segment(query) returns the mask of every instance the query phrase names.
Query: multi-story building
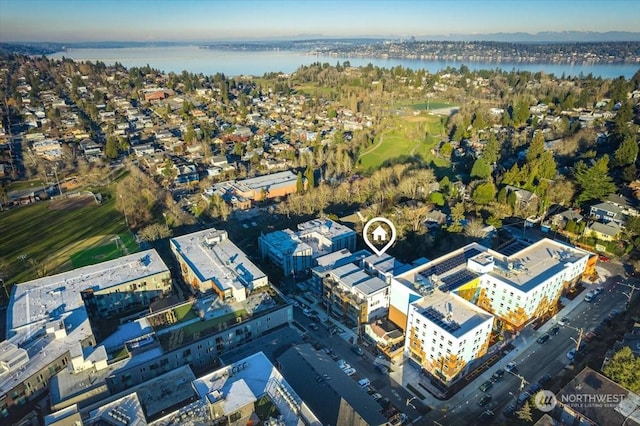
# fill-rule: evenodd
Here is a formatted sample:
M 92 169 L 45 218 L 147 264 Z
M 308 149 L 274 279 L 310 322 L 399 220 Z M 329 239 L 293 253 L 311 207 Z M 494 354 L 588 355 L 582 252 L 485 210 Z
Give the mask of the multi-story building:
M 497 317 L 501 329 L 507 331 L 517 331 L 536 319 L 550 316 L 555 313 L 561 294 L 583 278 L 592 274 L 596 259 L 593 254 L 553 240 L 543 239 L 533 244 L 517 242 L 497 251 L 491 250 L 475 243 L 471 244 L 426 264 L 394 277 L 392 281 L 392 292 L 390 312 L 390 319 L 400 327 L 405 327 L 409 304 L 437 288 L 445 292 L 452 292 L 469 301 Z
M 7 313 L 7 341 L 2 344 L 8 358 L 1 363 L 0 380 L 0 415 L 8 417 L 20 406 L 36 398 L 45 391 L 50 378 L 62 369 L 82 370 L 90 364 L 102 366 L 107 358 L 103 347 L 95 346 L 98 340 L 94 335 L 101 336 L 116 323 L 118 317 L 145 310 L 153 300 L 163 297 L 171 291 L 171 281 L 168 268 L 154 249 L 144 252 L 15 285 L 12 290 Z
M 229 240 L 227 232 L 222 230 L 209 229 L 170 239 L 171 249 L 179 263 L 184 281 L 189 284 L 194 291 L 205 293 L 212 290 L 223 300 L 244 301 L 251 292 L 258 288 L 268 286 L 267 276 L 254 264 L 247 257 L 234 243 Z
M 156 426 L 176 424 L 186 425 L 267 423 L 271 414 L 258 408 L 265 403 L 273 404 L 279 414 L 279 424 L 303 424 L 315 426 L 320 424 L 316 416 L 262 352 L 258 352 L 231 365 L 225 366 L 198 378 L 188 366 L 179 367 L 132 387 L 123 390 L 84 407 L 72 405 L 47 416 L 46 424 L 50 426 L 77 425 L 147 425 Z
M 487 353 L 489 346 L 493 323 L 493 316 L 453 293 L 446 293 L 436 289 L 430 294 L 411 304 L 407 324 L 405 347 L 409 356 L 428 372 L 437 377 L 444 383 L 449 383 L 464 372 L 469 363 Z
M 283 270 L 285 274 L 293 274 L 310 269 L 314 266 L 314 259 L 321 256 L 344 249 L 354 251 L 356 244 L 356 233 L 352 229 L 326 218 L 310 220 L 298 225 L 298 231 L 294 232 L 288 229 L 281 231 L 276 231 L 259 237 L 259 246 L 262 258 L 268 259 Z
M 207 193 L 209 195 L 218 194 L 228 202 L 232 203 L 234 198 L 250 200 L 255 202 L 278 197 L 282 197 L 297 192 L 297 175 L 290 171 L 279 172 L 242 180 L 228 181 L 215 184 Z

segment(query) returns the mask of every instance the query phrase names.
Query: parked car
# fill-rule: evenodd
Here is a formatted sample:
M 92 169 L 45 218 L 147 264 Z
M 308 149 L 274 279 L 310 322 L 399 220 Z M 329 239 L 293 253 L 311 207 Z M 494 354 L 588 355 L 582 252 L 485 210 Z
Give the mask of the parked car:
M 514 416 L 515 414 L 515 406 L 513 405 L 508 405 L 503 411 L 503 415 L 506 417 L 510 418 Z
M 598 258 L 600 261 L 605 262 L 609 262 L 610 260 L 607 256 L 601 255 L 599 255 Z
M 479 407 L 480 406 L 484 406 L 490 402 L 492 398 L 491 394 L 485 393 L 478 402 Z
M 543 386 L 548 383 L 552 380 L 552 377 L 546 373 L 542 375 L 538 381 L 538 385 L 539 383 L 542 387 Z
M 566 317 L 564 317 L 558 322 L 559 324 L 564 326 L 569 324 L 570 322 L 570 320 Z
M 542 387 L 540 384 L 536 383 L 534 383 L 527 389 L 527 393 L 528 393 L 531 395 L 535 395 L 538 391 L 542 389 Z
M 364 388 L 368 387 L 371 383 L 369 379 L 368 378 L 364 378 L 358 381 L 358 385 L 362 388 Z
M 525 403 L 531 396 L 532 395 L 527 392 L 523 392 L 519 394 L 517 401 L 518 406 L 519 406 Z
M 590 342 L 597 336 L 593 331 L 589 331 L 584 335 L 584 339 L 586 342 Z
M 348 376 L 351 376 L 355 374 L 356 372 L 357 371 L 353 368 L 350 368 L 343 370 Z
M 391 404 L 391 401 L 389 400 L 390 399 L 385 397 L 381 399 L 377 402 L 382 406 L 383 409 L 387 409 Z
M 595 294 L 595 295 L 599 295 L 600 294 L 604 291 L 603 287 L 600 286 L 593 290 Z
M 552 327 L 549 332 L 550 335 L 555 335 L 559 332 L 560 328 L 560 327 L 556 325 L 557 326 Z
M 493 382 L 489 380 L 487 380 L 479 386 L 479 388 L 482 392 L 486 392 L 488 390 L 493 386 Z
M 504 369 L 508 372 L 513 372 L 513 373 L 517 372 L 517 370 L 516 363 L 513 361 L 507 364 Z
M 493 411 L 489 410 L 486 410 L 482 412 L 478 418 L 480 421 L 481 422 L 488 421 L 494 417 L 495 415 Z
M 501 380 L 505 373 L 506 372 L 502 369 L 500 369 L 493 373 L 490 380 L 491 380 L 494 382 Z
M 375 401 L 379 401 L 382 397 L 383 396 L 379 393 L 375 393 L 371 395 L 372 399 Z
M 314 323 L 310 323 L 309 325 L 309 329 L 310 328 L 313 330 L 317 331 L 320 328 Z
M 608 314 L 608 318 L 613 319 L 611 320 L 618 318 L 623 313 L 619 310 L 615 309 Z
M 585 295 L 584 300 L 587 302 L 591 302 L 595 297 L 595 293 L 592 291 L 590 291 Z
M 549 340 L 550 339 L 550 335 L 548 334 L 544 334 L 537 339 L 537 343 L 542 344 L 543 344 Z
M 351 348 L 353 352 L 360 356 L 364 356 L 364 352 L 362 348 L 358 346 L 352 346 Z

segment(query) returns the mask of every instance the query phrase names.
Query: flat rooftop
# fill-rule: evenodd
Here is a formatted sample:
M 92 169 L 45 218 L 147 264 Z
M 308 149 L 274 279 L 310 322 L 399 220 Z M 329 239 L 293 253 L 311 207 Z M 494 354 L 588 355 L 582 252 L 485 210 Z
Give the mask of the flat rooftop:
M 443 292 L 437 289 L 430 294 L 412 304 L 423 317 L 448 333 L 456 337 L 460 337 L 476 327 L 487 321 L 492 320 L 493 316 L 487 313 L 481 309 L 454 294 Z
M 519 242 L 511 248 L 507 246 L 506 250 L 495 251 L 475 243 L 468 245 L 401 274 L 397 275 L 398 281 L 439 287 L 445 291 L 453 290 L 459 286 L 476 278 L 482 274 L 470 270 L 467 266 L 470 259 L 481 265 L 486 266 L 493 262 L 493 268 L 487 274 L 494 276 L 503 282 L 525 292 L 532 290 L 547 279 L 558 273 L 570 265 L 590 256 L 589 252 L 549 239 L 544 239 L 532 244 Z
M 148 250 L 106 262 L 77 269 L 67 272 L 15 285 L 13 288 L 7 312 L 7 340 L 26 350 L 29 356 L 29 361 L 23 368 L 0 375 L 0 394 L 9 390 L 16 384 L 21 382 L 44 368 L 55 359 L 63 355 L 75 344 L 91 336 L 92 332 L 80 292 L 90 288 L 98 290 L 162 273 L 169 273 L 169 270 L 155 250 Z M 62 321 L 67 335 L 56 340 L 52 334 L 47 334 L 45 329 L 52 320 Z
M 244 252 L 228 239 L 226 232 L 217 230 L 213 228 L 170 239 L 171 243 L 183 257 L 197 275 L 202 282 L 211 280 L 222 289 L 247 287 L 254 281 L 266 277 L 260 269 L 248 259 Z M 220 237 L 217 242 L 207 243 L 207 240 L 211 241 L 211 237 L 218 236 L 218 233 Z
M 354 230 L 346 226 L 329 219 L 324 218 L 322 219 L 315 219 L 302 223 L 297 226 L 299 235 L 303 235 L 315 232 L 329 239 L 333 239 L 339 236 L 346 235 L 356 234 Z
M 288 229 L 268 233 L 261 237 L 264 241 L 273 247 L 278 251 L 287 255 L 302 252 L 312 247 L 300 240 L 298 236 L 292 231 Z

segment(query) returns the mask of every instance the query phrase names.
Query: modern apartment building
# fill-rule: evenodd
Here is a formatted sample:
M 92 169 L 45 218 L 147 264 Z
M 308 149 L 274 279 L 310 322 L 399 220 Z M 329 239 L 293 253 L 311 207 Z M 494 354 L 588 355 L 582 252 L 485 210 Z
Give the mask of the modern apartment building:
M 102 366 L 106 361 L 106 354 L 101 346 L 97 346 L 98 336 L 102 336 L 119 321 L 119 317 L 144 311 L 152 301 L 163 297 L 171 292 L 171 280 L 168 269 L 155 250 L 149 250 L 113 260 L 18 284 L 13 287 L 7 311 L 7 339 L 2 345 L 0 380 L 0 416 L 9 417 L 14 409 L 38 397 L 46 388 L 50 378 L 65 367 L 77 372 L 95 364 Z
M 419 363 L 421 367 L 440 379 L 444 383 L 450 382 L 464 372 L 469 363 L 488 352 L 494 317 L 471 303 L 452 293 L 446 293 L 436 289 L 430 294 L 414 302 L 410 306 L 407 325 L 405 347 L 411 359 Z
M 392 280 L 392 292 L 390 312 L 390 319 L 399 326 L 404 328 L 409 304 L 436 289 L 454 293 L 497 317 L 502 330 L 516 332 L 535 319 L 551 315 L 556 311 L 560 295 L 583 278 L 592 274 L 596 259 L 592 253 L 552 240 L 544 239 L 532 244 L 517 242 L 497 251 L 473 243 L 438 259 L 399 275 Z
M 222 230 L 209 229 L 170 239 L 171 249 L 180 265 L 182 275 L 186 283 L 190 285 L 194 292 L 206 293 L 212 291 L 216 293 L 223 300 L 244 301 L 254 290 L 268 285 L 267 277 L 233 242 L 229 240 L 227 232 Z
M 329 219 L 323 218 L 309 221 L 298 225 L 298 230 L 294 232 L 288 229 L 267 234 L 261 236 L 258 241 L 262 259 L 268 259 L 274 264 L 280 267 L 286 275 L 308 270 L 315 266 L 315 259 L 324 255 L 345 249 L 354 251 L 356 244 L 356 234 L 354 230 Z

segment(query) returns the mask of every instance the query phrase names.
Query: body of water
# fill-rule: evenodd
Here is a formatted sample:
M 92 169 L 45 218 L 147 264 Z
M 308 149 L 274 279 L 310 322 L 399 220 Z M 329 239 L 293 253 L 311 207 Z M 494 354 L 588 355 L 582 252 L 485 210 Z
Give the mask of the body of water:
M 232 51 L 208 49 L 201 49 L 196 46 L 161 47 L 86 49 L 70 49 L 65 52 L 59 52 L 48 56 L 55 59 L 68 58 L 78 61 L 101 61 L 109 65 L 118 62 L 127 67 L 140 67 L 148 65 L 161 71 L 180 73 L 184 70 L 192 73 L 208 75 L 223 73 L 228 76 L 245 75 L 261 76 L 269 72 L 277 72 L 292 73 L 300 66 L 318 62 L 334 64 L 348 60 L 352 66 L 365 66 L 370 63 L 375 66 L 387 68 L 399 66 L 416 70 L 421 68 L 435 74 L 449 66 L 457 68 L 463 64 L 473 70 L 488 69 L 493 70 L 497 68 L 508 71 L 515 69 L 536 72 L 542 71 L 548 74 L 574 76 L 591 74 L 605 78 L 615 78 L 622 76 L 629 80 L 640 68 L 639 64 L 529 64 L 509 62 L 476 62 L 425 60 L 368 58 L 357 57 L 347 58 L 317 55 L 309 55 L 296 51 Z

